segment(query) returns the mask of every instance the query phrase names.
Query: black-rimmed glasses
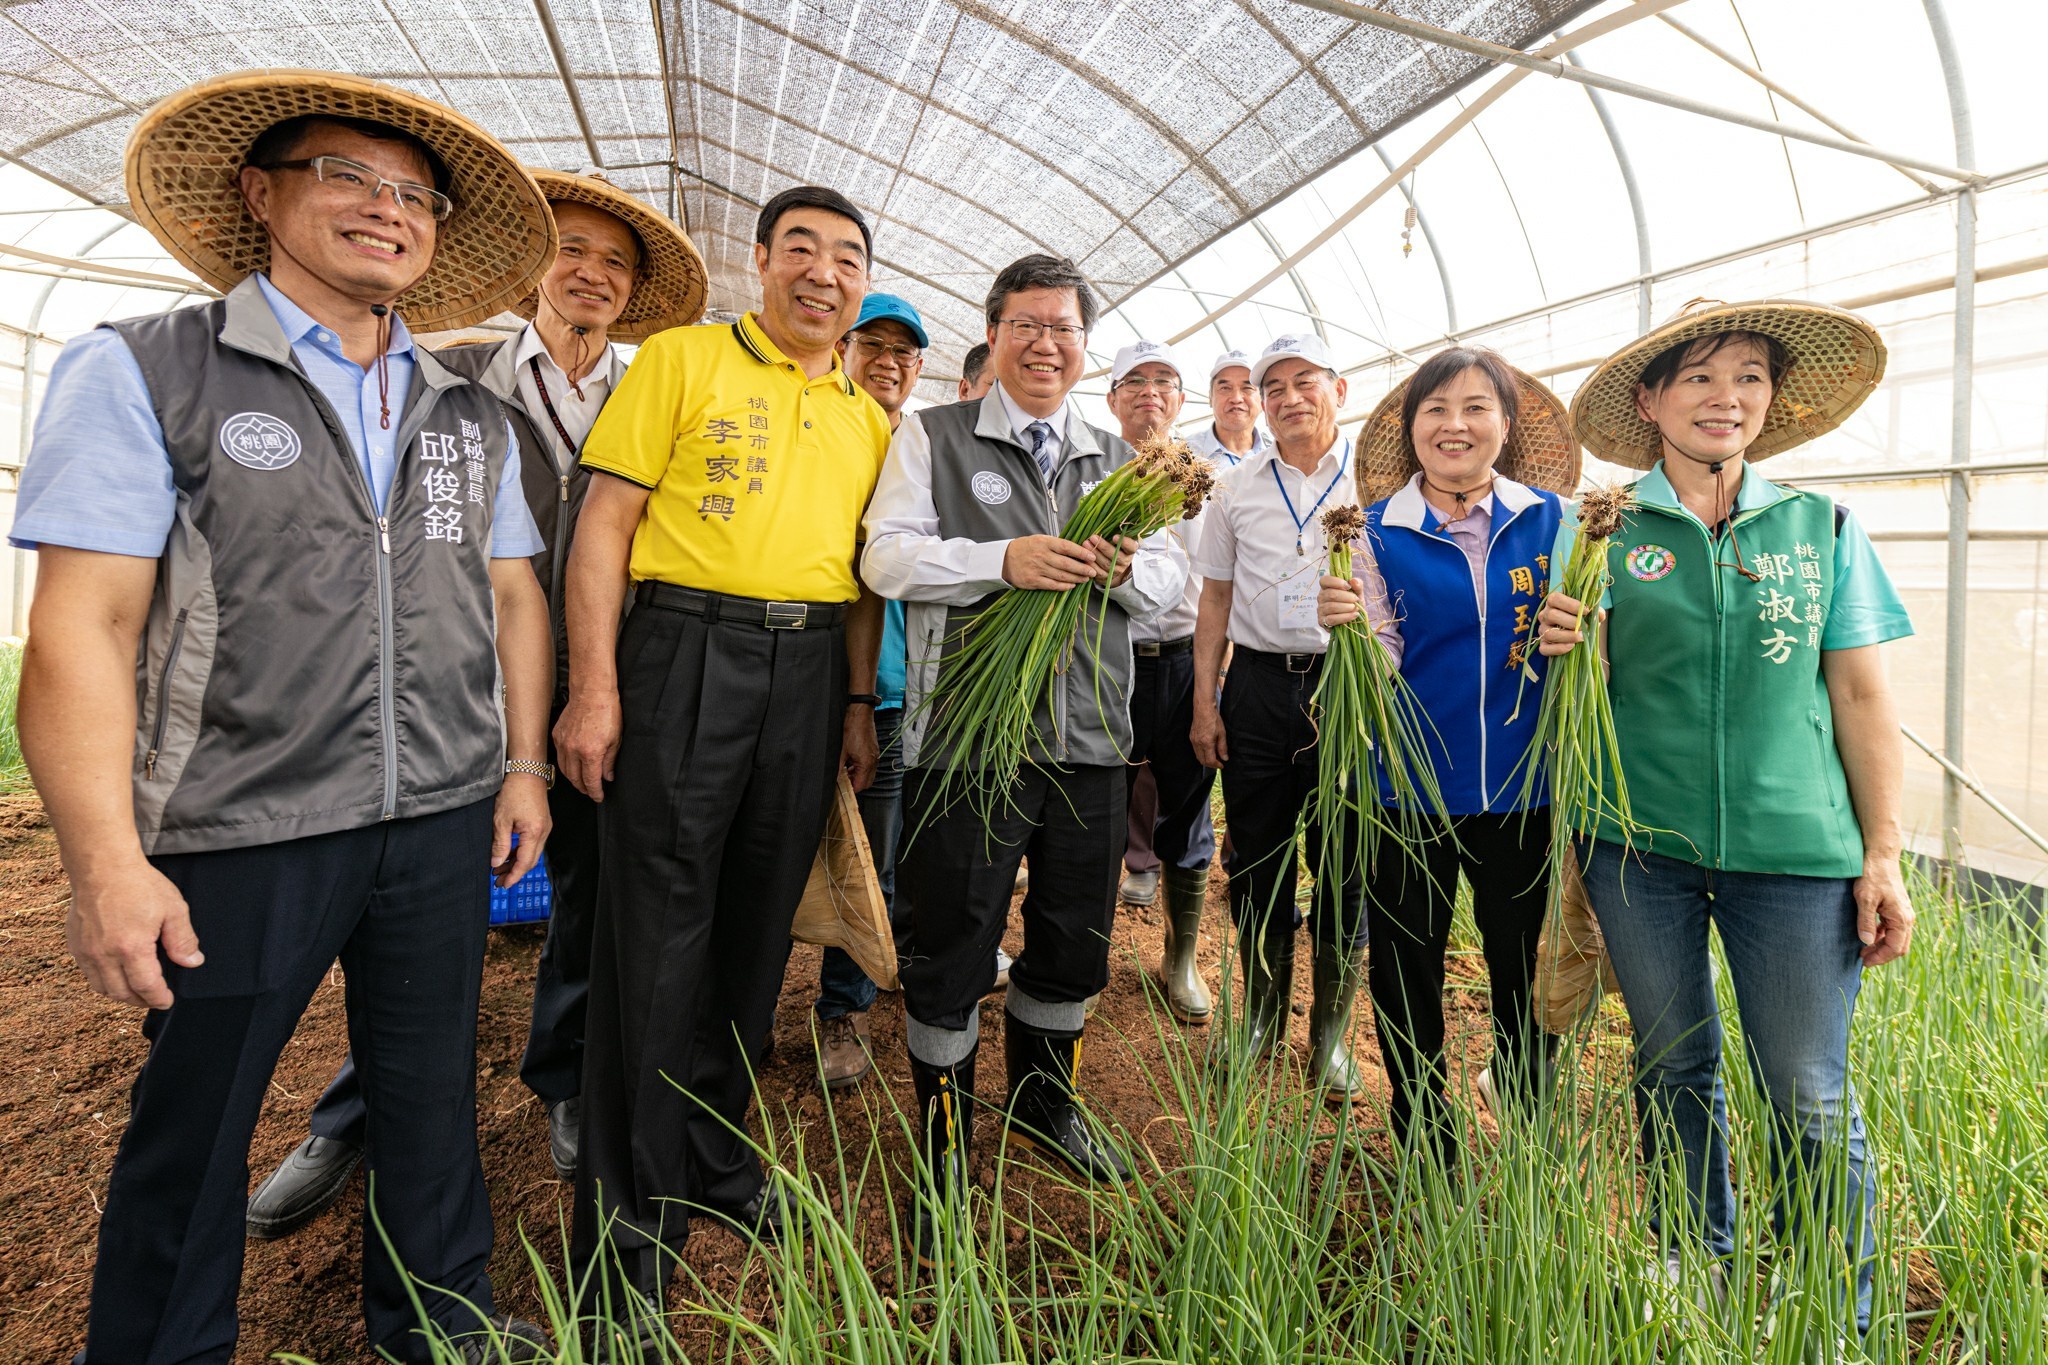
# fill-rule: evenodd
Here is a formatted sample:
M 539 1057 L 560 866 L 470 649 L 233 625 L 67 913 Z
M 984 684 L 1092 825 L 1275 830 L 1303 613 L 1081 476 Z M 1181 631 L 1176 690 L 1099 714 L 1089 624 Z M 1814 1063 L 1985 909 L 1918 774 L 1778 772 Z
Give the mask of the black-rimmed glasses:
M 418 216 L 429 216 L 436 222 L 446 221 L 453 213 L 454 203 L 446 194 L 425 185 L 385 179 L 369 168 L 343 157 L 324 155 L 309 158 L 271 162 L 258 167 L 264 171 L 309 169 L 321 183 L 354 193 L 359 199 L 374 200 L 387 186 L 392 192 L 394 203 L 404 212 Z

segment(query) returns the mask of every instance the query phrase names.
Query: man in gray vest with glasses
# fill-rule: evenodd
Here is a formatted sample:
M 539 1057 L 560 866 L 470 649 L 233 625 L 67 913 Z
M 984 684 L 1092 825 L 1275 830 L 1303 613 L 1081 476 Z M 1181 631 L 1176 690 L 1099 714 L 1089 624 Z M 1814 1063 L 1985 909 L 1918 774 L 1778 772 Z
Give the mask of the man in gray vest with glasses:
M 918 1258 L 930 1265 L 967 1190 L 980 998 L 990 989 L 1020 858 L 1028 854 L 1033 872 L 1023 908 L 1026 944 L 1011 970 L 1004 1013 L 1008 1136 L 1034 1146 L 1088 1180 L 1122 1181 L 1128 1164 L 1076 1103 L 1085 1001 L 1104 987 L 1117 877 L 1125 836 L 1125 755 L 1130 749 L 1131 621 L 1154 617 L 1182 596 L 1187 558 L 1169 531 L 1140 542 L 1075 544 L 1058 534 L 1086 492 L 1133 454 L 1124 441 L 1085 422 L 1068 399 L 1086 367 L 1085 340 L 1097 312 L 1093 293 L 1071 261 L 1034 254 L 1000 272 L 985 307 L 995 387 L 981 400 L 923 410 L 902 420 L 868 514 L 864 574 L 877 593 L 907 602 L 908 675 L 903 736 L 908 840 L 898 876 L 910 903 L 912 941 L 902 975 L 911 1066 L 934 1187 L 918 1198 L 915 1235 Z M 943 803 L 943 760 L 920 707 L 936 680 L 939 656 L 976 614 L 1009 588 L 1068 591 L 1099 582 L 1109 587 L 1100 636 L 1079 641 L 1057 705 L 1065 724 L 1041 717 L 1040 748 L 1058 761 L 1028 764 L 992 827 L 967 802 Z

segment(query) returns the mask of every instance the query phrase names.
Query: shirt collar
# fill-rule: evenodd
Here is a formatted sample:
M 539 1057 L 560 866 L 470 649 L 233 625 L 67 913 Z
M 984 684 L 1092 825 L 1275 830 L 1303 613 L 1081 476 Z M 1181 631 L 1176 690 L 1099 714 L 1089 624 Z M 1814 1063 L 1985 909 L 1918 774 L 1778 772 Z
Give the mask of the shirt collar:
M 1326 472 L 1333 458 L 1348 464 L 1351 457 L 1351 440 L 1340 430 L 1336 439 L 1319 459 L 1312 476 Z M 1276 440 L 1269 440 L 1255 446 L 1252 453 L 1241 458 L 1240 467 L 1255 465 L 1262 462 L 1269 462 L 1277 465 L 1283 463 Z
M 1422 475 L 1419 471 L 1387 500 L 1387 508 L 1382 519 L 1383 524 L 1417 531 L 1436 530 L 1443 524 L 1440 514 L 1427 503 L 1421 488 Z M 1490 524 L 1495 508 L 1511 517 L 1541 500 L 1534 490 L 1513 480 L 1496 475 L 1487 496 L 1474 506 L 1488 510 Z
M 276 317 L 288 344 L 296 346 L 310 334 L 326 327 L 282 293 L 268 278 L 266 273 L 258 272 L 254 276 L 265 300 Z M 385 355 L 396 356 L 409 354 L 413 347 L 412 338 L 402 319 L 395 310 L 390 313 L 390 333 Z
M 1634 486 L 1635 498 L 1639 504 L 1692 518 L 1692 512 L 1684 507 L 1668 479 L 1662 459 Z M 1751 512 L 1771 505 L 1790 495 L 1790 491 L 1765 479 L 1754 467 L 1745 463 L 1733 510 L 1737 512 Z
M 1048 417 L 1040 418 L 1026 413 L 1019 407 L 998 382 L 991 391 L 998 396 L 1011 425 L 1012 430 L 1019 442 L 1029 448 L 1026 432 L 1028 427 L 1035 422 L 1044 421 L 1051 429 L 1055 440 L 1064 442 L 1067 433 L 1069 405 L 1064 399 L 1058 409 Z
M 738 341 L 756 360 L 765 365 L 792 368 L 800 375 L 804 372 L 773 343 L 759 323 L 757 313 L 749 311 L 731 325 L 732 334 Z M 832 368 L 819 379 L 833 379 L 848 397 L 857 396 L 857 389 L 845 372 L 835 351 L 832 362 Z
M 566 378 L 566 374 L 553 359 L 535 325 L 529 322 L 519 335 L 514 346 L 512 360 L 515 369 L 523 369 L 531 358 L 539 358 Z M 616 348 L 608 341 L 603 353 L 581 383 L 605 385 L 610 383 L 615 371 Z

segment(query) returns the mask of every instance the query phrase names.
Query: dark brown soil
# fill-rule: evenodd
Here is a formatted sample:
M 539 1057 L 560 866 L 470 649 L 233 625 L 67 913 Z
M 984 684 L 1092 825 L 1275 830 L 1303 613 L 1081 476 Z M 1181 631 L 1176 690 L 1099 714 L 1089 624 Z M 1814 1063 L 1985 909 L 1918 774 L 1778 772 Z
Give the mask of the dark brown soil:
M 139 1013 L 92 996 L 65 951 L 63 929 L 68 890 L 50 833 L 33 798 L 0 798 L 0 1029 L 16 1061 L 0 1105 L 0 1361 L 66 1360 L 82 1343 L 97 1218 L 126 1115 L 127 1089 L 144 1054 Z M 565 1194 L 547 1157 L 543 1107 L 517 1079 L 540 928 L 494 931 L 485 968 L 479 1054 L 479 1122 L 498 1236 L 493 1271 L 501 1309 L 536 1319 L 543 1315 L 518 1235 L 522 1229 L 559 1269 Z M 240 1304 L 243 1327 L 238 1362 L 258 1362 L 287 1349 L 328 1363 L 368 1359 L 358 1309 L 360 1178 L 336 1208 L 288 1241 L 250 1244 Z M 1158 970 L 1162 933 L 1159 911 L 1124 907 L 1117 924 L 1110 988 L 1104 993 L 1084 1065 L 1084 1080 L 1096 1105 L 1148 1142 L 1172 1126 L 1152 1090 L 1163 1056 L 1141 975 Z M 339 971 L 319 991 L 279 1065 L 249 1159 L 253 1184 L 304 1135 L 307 1112 L 346 1049 Z M 775 1050 L 760 1080 L 766 1103 L 795 1117 L 813 1166 L 830 1165 L 830 1133 L 814 1070 L 810 1025 L 819 950 L 796 946 L 779 1008 Z M 907 1167 L 906 1143 L 888 1099 L 910 1108 L 900 998 L 885 994 L 872 1013 L 876 1071 L 834 1103 L 842 1139 L 853 1152 L 865 1151 L 874 1126 L 891 1161 Z M 748 1252 L 737 1238 L 716 1229 L 696 1233 L 686 1256 L 706 1299 L 737 1289 Z M 860 1214 L 871 1265 L 885 1281 L 897 1261 L 888 1216 L 872 1181 Z M 1484 992 L 1451 990 L 1454 1038 L 1473 1057 L 1485 1044 Z M 980 1091 L 1002 1095 L 1000 1003 L 985 1004 Z M 1227 920 L 1217 877 L 1203 944 L 1204 973 L 1216 989 Z M 1050 1179 L 1034 1190 L 1029 1176 L 1011 1178 L 1012 1193 L 1058 1218 L 1061 1198 Z M 1296 1051 L 1306 1048 L 1306 971 L 1297 972 Z M 757 1274 L 739 1295 L 739 1307 L 752 1311 L 764 1294 Z M 1377 1053 L 1362 1036 L 1359 1052 L 1378 1081 Z M 1385 1112 L 1377 1095 L 1361 1112 L 1371 1124 Z

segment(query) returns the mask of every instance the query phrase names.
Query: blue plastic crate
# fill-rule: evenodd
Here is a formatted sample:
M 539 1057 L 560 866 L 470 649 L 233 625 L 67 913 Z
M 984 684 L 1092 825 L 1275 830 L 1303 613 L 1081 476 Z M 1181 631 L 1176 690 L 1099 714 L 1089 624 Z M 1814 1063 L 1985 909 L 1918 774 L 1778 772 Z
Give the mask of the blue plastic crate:
M 515 886 L 500 889 L 491 879 L 489 922 L 491 927 L 544 921 L 550 917 L 552 902 L 552 890 L 547 870 L 546 854 Z

